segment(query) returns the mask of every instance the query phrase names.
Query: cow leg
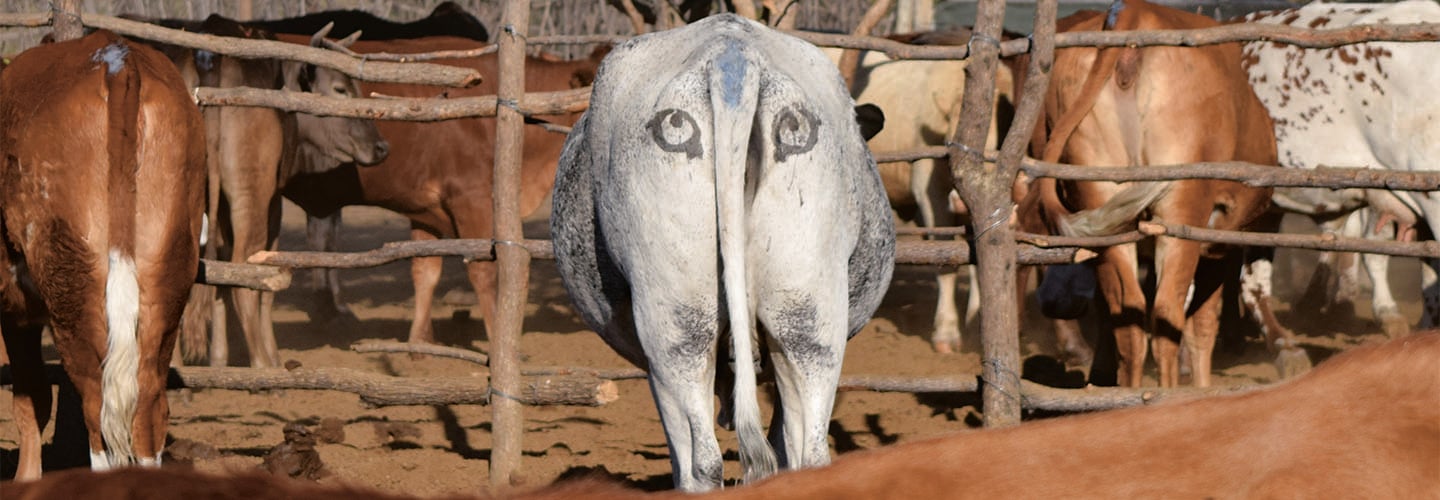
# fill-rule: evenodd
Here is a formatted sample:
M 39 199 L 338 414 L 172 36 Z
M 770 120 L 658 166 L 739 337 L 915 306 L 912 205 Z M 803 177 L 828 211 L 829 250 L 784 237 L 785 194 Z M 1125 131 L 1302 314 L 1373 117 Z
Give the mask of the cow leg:
M 137 378 L 138 396 L 132 428 L 133 453 L 141 466 L 159 466 L 168 427 L 169 410 L 166 388 L 169 361 L 177 338 L 178 319 L 184 311 L 185 297 L 189 290 L 184 281 L 173 276 L 184 276 L 171 270 L 151 270 L 140 277 L 149 282 L 142 282 L 141 313 L 138 323 L 137 334 L 140 356 Z
M 668 443 L 675 487 L 686 492 L 696 492 L 720 488 L 723 475 L 723 462 L 713 423 L 713 383 L 715 379 L 717 338 L 714 314 L 719 310 L 712 298 L 675 299 L 671 292 L 650 293 L 637 287 L 634 304 L 635 325 L 648 360 L 650 386 Z
M 1422 259 L 1421 273 L 1422 293 L 1422 315 L 1420 329 L 1431 329 L 1440 326 L 1440 278 L 1440 259 L 1429 258 L 1431 259 Z
M 791 287 L 789 292 L 776 293 L 771 300 L 761 300 L 757 306 L 757 317 L 767 333 L 771 359 L 781 406 L 775 410 L 784 414 L 779 420 L 783 431 L 774 445 L 782 466 L 792 469 L 827 465 L 830 460 L 830 448 L 827 439 L 831 413 L 847 340 L 845 324 L 820 318 L 846 318 L 848 309 L 848 298 L 842 293 L 835 293 L 828 297 L 807 296 Z M 830 287 L 844 293 L 845 287 Z M 808 290 L 821 290 L 825 288 L 812 287 Z
M 487 330 L 493 326 L 492 320 L 494 316 L 497 301 L 498 269 L 496 262 L 488 260 L 473 260 L 466 263 L 468 279 L 476 293 L 477 305 L 480 315 L 484 319 Z
M 1371 306 L 1374 319 L 1380 324 L 1384 332 L 1391 338 L 1397 338 L 1410 334 L 1410 321 L 1400 312 L 1388 279 L 1389 255 L 1367 253 L 1359 255 L 1363 267 L 1372 284 Z M 1387 225 L 1382 228 L 1376 228 L 1374 219 L 1375 211 L 1366 209 L 1355 212 L 1355 214 L 1366 214 L 1363 235 L 1366 239 L 1377 240 L 1394 240 L 1396 235 L 1393 226 Z
M 415 298 L 414 313 L 408 339 L 411 343 L 435 343 L 431 318 L 432 313 L 431 308 L 443 265 L 442 257 L 418 257 L 411 260 L 411 269 Z M 436 240 L 436 236 L 427 231 L 412 226 L 411 237 L 413 241 Z
M 1145 360 L 1147 354 L 1146 333 L 1143 327 L 1147 309 L 1147 301 L 1138 281 L 1136 248 L 1134 244 L 1112 246 L 1104 250 L 1096 271 L 1101 291 L 1105 298 L 1115 339 L 1119 365 L 1117 381 L 1120 386 L 1139 387 L 1142 380 Z
M 921 227 L 930 228 L 955 226 L 956 215 L 949 209 L 949 193 L 952 188 L 948 169 L 937 168 L 934 159 L 921 159 L 911 163 L 911 192 L 917 203 Z M 959 351 L 961 342 L 961 322 L 955 299 L 955 291 L 959 270 L 952 269 L 937 273 L 937 299 L 931 341 L 936 352 L 947 353 Z M 933 239 L 946 239 L 950 238 L 927 236 Z M 972 286 L 971 291 L 972 296 L 978 291 Z
M 1162 236 L 1156 238 L 1156 271 L 1158 276 L 1152 313 L 1152 349 L 1157 362 L 1159 383 L 1163 387 L 1175 387 L 1180 383 L 1179 349 L 1186 327 L 1189 307 L 1193 299 L 1209 300 L 1209 296 L 1198 293 L 1195 281 L 1200 251 L 1200 243 Z M 1213 335 L 1206 345 L 1197 344 L 1208 356 L 1214 342 Z M 1208 374 L 1200 374 L 1197 370 L 1194 381 L 1208 380 Z M 1198 367 L 1202 363 L 1197 359 L 1191 361 Z M 1212 319 L 1218 326 L 1218 315 Z M 1197 357 L 1202 353 L 1191 351 Z
M 4 347 L 8 356 L 13 380 L 12 393 L 13 414 L 19 436 L 19 459 L 14 479 L 18 481 L 35 480 L 41 477 L 42 434 L 50 419 L 53 397 L 50 383 L 46 380 L 41 344 L 41 326 L 23 327 L 13 320 L 12 315 L 0 315 L 0 328 L 3 328 Z
M 340 270 L 333 268 L 319 268 L 311 270 L 311 288 L 313 319 L 321 323 L 339 318 L 343 319 L 354 320 L 355 316 L 341 296 L 338 274 Z M 313 251 L 333 252 L 337 250 L 339 237 L 338 232 L 342 222 L 341 211 L 337 210 L 328 216 L 320 217 L 307 214 L 307 248 Z
M 1212 360 L 1215 343 L 1219 333 L 1221 308 L 1223 303 L 1223 290 L 1225 277 L 1234 275 L 1237 271 L 1238 258 L 1230 256 L 1220 259 L 1200 259 L 1194 278 L 1193 294 L 1190 317 L 1186 323 L 1181 347 L 1189 354 L 1189 361 L 1192 367 L 1191 376 L 1192 385 L 1199 387 L 1207 387 L 1211 386 Z

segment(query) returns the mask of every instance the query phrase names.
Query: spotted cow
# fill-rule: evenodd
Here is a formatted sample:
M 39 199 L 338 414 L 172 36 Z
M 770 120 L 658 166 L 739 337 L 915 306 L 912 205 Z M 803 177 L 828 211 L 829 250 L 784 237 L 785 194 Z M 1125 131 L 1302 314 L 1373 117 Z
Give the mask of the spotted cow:
M 676 485 L 691 492 L 720 486 L 723 462 L 713 426 L 712 394 L 718 375 L 733 382 L 733 394 L 721 384 L 723 421 L 734 420 L 747 482 L 771 474 L 779 465 L 795 468 L 829 463 L 827 431 L 846 340 L 864 325 L 887 289 L 894 266 L 894 227 L 885 193 L 852 109 L 853 103 L 835 66 L 813 45 L 727 13 L 677 29 L 638 37 L 618 46 L 600 66 L 589 109 L 568 137 L 555 182 L 552 230 L 559 271 L 583 319 L 623 357 L 646 370 L 667 437 Z M 757 352 L 768 352 L 781 398 L 770 428 L 773 449 L 762 434 L 756 387 Z
M 1358 166 L 1406 171 L 1433 171 L 1440 156 L 1440 104 L 1432 96 L 1440 78 L 1440 42 L 1373 42 L 1317 50 L 1268 42 L 1245 44 L 1245 64 L 1251 85 L 1274 120 L 1279 159 L 1285 167 Z M 1298 190 L 1288 198 L 1311 200 L 1300 208 L 1334 204 L 1325 228 L 1350 236 L 1413 238 L 1413 225 L 1423 222 L 1431 235 L 1440 235 L 1440 193 L 1353 189 L 1336 192 L 1319 188 Z M 1318 29 L 1380 23 L 1398 24 L 1440 22 L 1440 5 L 1432 0 L 1411 0 L 1393 3 L 1313 3 L 1299 8 L 1250 14 L 1244 21 Z M 1368 254 L 1361 258 L 1374 286 L 1373 313 L 1393 337 L 1409 332 L 1411 321 L 1400 314 L 1388 282 L 1388 256 Z M 1440 294 L 1434 270 L 1440 262 L 1429 258 L 1424 269 L 1425 307 L 1421 326 L 1433 326 L 1440 318 Z M 1254 277 L 1255 287 L 1269 283 L 1268 274 Z M 1346 215 L 1359 205 L 1367 208 Z

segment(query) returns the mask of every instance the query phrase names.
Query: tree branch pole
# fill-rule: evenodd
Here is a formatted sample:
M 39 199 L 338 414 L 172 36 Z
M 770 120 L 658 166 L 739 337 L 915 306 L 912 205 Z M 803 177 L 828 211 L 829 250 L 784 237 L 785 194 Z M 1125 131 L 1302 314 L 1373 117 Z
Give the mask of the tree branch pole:
M 267 107 L 322 116 L 337 116 L 372 119 L 423 121 L 436 121 L 463 118 L 496 116 L 498 97 L 493 95 L 470 97 L 446 98 L 341 98 L 279 90 L 238 87 L 225 88 L 199 87 L 192 92 L 196 102 L 203 106 L 236 106 Z M 590 88 L 528 94 L 520 100 L 515 109 L 523 115 L 555 115 L 581 112 L 588 108 Z
M 878 0 L 869 7 L 860 21 L 852 32 L 852 36 L 862 37 L 868 37 L 871 31 L 891 9 L 895 0 Z M 854 77 L 861 63 L 861 50 L 847 49 L 842 52 L 838 65 L 842 78 L 853 95 L 855 89 Z
M 994 106 L 995 74 L 999 63 L 1000 39 L 1005 7 L 1004 0 L 979 0 L 974 30 L 968 44 L 971 53 L 966 68 L 960 120 L 948 142 L 950 165 L 956 189 L 972 213 L 971 229 L 977 247 L 979 292 L 982 296 L 995 297 L 1013 296 L 1015 287 L 1015 244 L 1009 221 L 1014 208 L 1009 196 L 1013 173 L 1008 178 L 1002 169 L 986 165 L 983 154 Z M 1018 339 L 1018 308 L 1014 300 L 1000 300 L 981 311 L 983 421 L 986 427 L 999 427 L 1019 424 L 1021 415 L 1019 348 Z
M 84 34 L 81 17 L 81 0 L 51 0 L 51 10 L 53 22 L 52 36 L 56 42 L 73 40 L 81 38 Z
M 1020 169 L 1031 177 L 1053 177 L 1058 179 L 1123 182 L 1142 180 L 1164 180 L 1210 178 L 1238 181 L 1253 187 L 1371 188 L 1407 191 L 1440 191 L 1440 171 L 1400 171 L 1359 166 L 1323 166 L 1313 169 L 1277 169 L 1273 167 L 1237 161 L 1127 167 L 1111 167 L 1099 168 L 1046 162 L 1026 157 L 1021 160 Z M 873 154 L 877 163 L 947 158 L 949 153 L 942 145 L 900 151 L 881 151 Z M 999 151 L 987 150 L 985 156 L 987 160 L 999 160 Z
M 195 279 L 196 283 L 220 286 L 237 286 L 256 290 L 273 292 L 289 288 L 292 278 L 290 270 L 282 267 L 263 265 L 243 264 L 207 259 L 202 259 Z
M 528 295 L 530 253 L 514 243 L 524 240 L 519 210 L 520 176 L 524 142 L 524 117 L 517 108 L 525 93 L 525 51 L 530 12 L 530 0 L 507 0 L 502 17 L 498 56 L 499 80 L 494 164 L 493 203 L 499 288 L 494 321 L 486 317 L 487 330 L 490 336 L 492 384 L 500 394 L 514 394 L 520 388 L 519 343 Z M 522 442 L 524 423 L 521 402 L 500 398 L 492 403 L 494 444 L 490 460 L 490 480 L 492 488 L 507 487 L 521 468 Z
M 436 64 L 367 61 L 333 51 L 276 41 L 232 38 L 193 33 L 105 15 L 88 13 L 81 20 L 85 26 L 109 30 L 125 36 L 199 49 L 242 58 L 270 58 L 294 60 L 332 69 L 362 80 L 384 82 L 424 84 L 451 87 L 470 87 L 480 82 L 481 76 L 473 70 Z M 47 14 L 0 14 L 0 26 L 42 26 L 50 23 L 51 15 Z

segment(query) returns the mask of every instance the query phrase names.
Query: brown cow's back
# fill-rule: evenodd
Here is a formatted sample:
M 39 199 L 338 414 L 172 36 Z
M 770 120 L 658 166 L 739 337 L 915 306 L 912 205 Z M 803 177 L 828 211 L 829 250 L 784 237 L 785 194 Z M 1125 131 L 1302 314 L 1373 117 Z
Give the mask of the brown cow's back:
M 164 393 L 167 365 L 185 296 L 197 270 L 204 153 L 199 115 L 175 67 L 157 52 L 102 30 L 81 39 L 39 46 L 20 55 L 0 77 L 0 197 L 8 254 L 3 257 L 4 304 L 0 316 L 15 378 L 15 411 L 21 431 L 21 463 L 17 476 L 31 478 L 39 475 L 38 432 L 48 421 L 50 389 L 40 368 L 39 331 L 47 311 L 56 348 L 83 400 L 93 466 L 157 463 L 169 415 Z
M 386 161 L 371 167 L 346 166 L 328 172 L 292 178 L 284 194 L 311 215 L 312 228 L 321 223 L 317 218 L 328 218 L 332 234 L 338 209 L 350 205 L 374 205 L 397 212 L 411 219 L 412 238 L 491 238 L 494 231 L 492 191 L 495 127 L 495 118 L 473 118 L 433 122 L 377 121 L 377 125 L 392 147 Z M 565 135 L 526 125 L 521 173 L 520 213 L 525 217 L 537 213 L 549 196 Z M 444 64 L 476 69 L 486 80 L 473 88 L 457 89 L 418 85 L 363 83 L 361 93 L 418 98 L 460 97 L 495 95 L 498 70 L 495 53 L 472 58 L 438 60 Z M 526 62 L 527 92 L 567 90 L 588 84 L 598 66 L 598 57 L 577 61 L 555 61 L 531 57 Z M 440 258 L 412 259 L 412 276 L 416 288 L 415 314 L 409 337 L 411 341 L 433 342 L 429 311 L 440 272 Z M 481 48 L 486 45 L 462 38 L 434 37 L 423 39 L 357 42 L 350 48 L 358 52 L 414 53 L 441 50 L 465 50 Z M 477 260 L 466 265 L 470 280 L 476 291 L 481 317 L 490 318 L 495 304 L 495 263 Z M 579 113 L 540 117 L 556 125 L 570 126 L 579 118 Z M 336 312 L 345 310 L 336 286 L 330 286 L 330 297 Z M 282 39 L 298 43 L 303 38 L 281 35 Z M 322 242 L 317 250 L 329 249 Z
M 828 468 L 781 475 L 753 487 L 739 488 L 714 495 L 723 498 L 929 499 L 946 498 L 1434 498 L 1440 495 L 1440 332 L 1428 332 L 1378 346 L 1362 347 L 1337 356 L 1302 378 L 1253 393 L 1045 420 L 1000 430 L 974 431 L 843 456 Z

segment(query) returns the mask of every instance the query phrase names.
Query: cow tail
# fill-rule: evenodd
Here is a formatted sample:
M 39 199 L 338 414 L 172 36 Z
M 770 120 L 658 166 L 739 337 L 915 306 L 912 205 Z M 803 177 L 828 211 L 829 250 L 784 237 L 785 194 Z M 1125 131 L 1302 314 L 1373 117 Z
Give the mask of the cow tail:
M 1077 213 L 1069 213 L 1058 198 L 1058 188 L 1055 180 L 1047 178 L 1038 185 L 1041 202 L 1060 234 L 1071 236 L 1096 236 L 1113 234 L 1122 231 L 1127 223 L 1136 218 L 1173 188 L 1173 181 L 1134 183 L 1113 197 L 1102 207 Z M 1048 162 L 1058 161 L 1068 140 L 1085 117 L 1089 115 L 1106 83 L 1113 78 L 1121 89 L 1131 89 L 1138 75 L 1141 53 L 1137 47 L 1111 47 L 1100 49 L 1076 99 L 1058 119 L 1045 144 L 1041 160 Z M 1103 26 L 1105 31 L 1134 29 L 1139 20 L 1135 15 L 1126 15 L 1126 0 L 1114 0 L 1108 10 Z M 1136 137 L 1127 137 L 1125 141 L 1139 141 Z
M 107 127 L 109 239 L 105 292 L 105 312 L 108 329 L 107 352 L 102 362 L 102 401 L 100 417 L 101 435 L 107 450 L 107 467 L 124 466 L 135 461 L 132 443 L 132 430 L 138 395 L 139 348 L 137 335 L 140 297 L 137 271 L 134 259 L 134 231 L 136 212 L 136 180 L 139 148 L 137 134 L 139 129 L 140 77 L 138 68 L 128 62 L 129 48 L 125 41 L 118 38 L 95 54 L 95 59 L 105 65 L 107 90 Z
M 755 314 L 749 309 L 745 191 L 751 130 L 758 105 L 758 76 L 741 44 L 730 42 L 715 60 L 710 73 L 711 103 L 714 137 L 714 168 L 720 265 L 734 358 L 734 418 L 745 482 L 751 482 L 775 473 L 778 459 L 765 438 L 761 423 L 757 392 L 754 341 Z

